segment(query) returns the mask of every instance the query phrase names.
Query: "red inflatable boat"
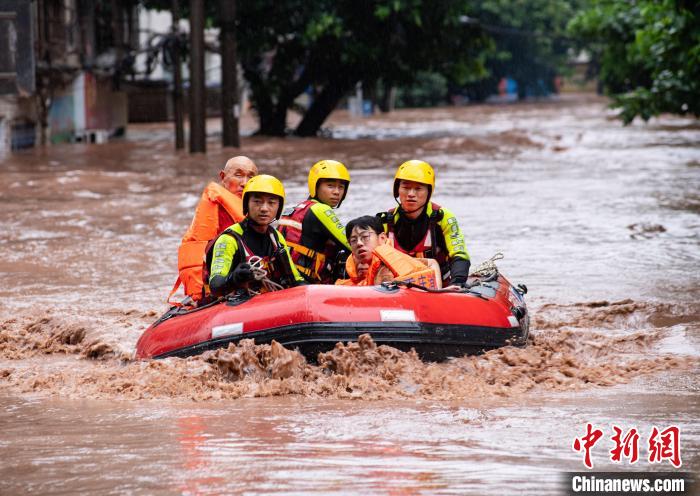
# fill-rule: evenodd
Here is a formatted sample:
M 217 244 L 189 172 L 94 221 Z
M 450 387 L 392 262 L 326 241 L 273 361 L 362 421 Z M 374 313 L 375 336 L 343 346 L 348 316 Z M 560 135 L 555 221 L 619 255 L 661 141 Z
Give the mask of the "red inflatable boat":
M 441 360 L 450 357 L 476 353 L 506 345 L 523 346 L 529 330 L 529 318 L 523 297 L 525 286 L 514 287 L 501 275 L 491 281 L 470 280 L 472 287 L 460 293 L 432 292 L 386 283 L 380 286 L 360 287 L 317 285 L 302 286 L 253 296 L 232 296 L 208 306 L 192 310 L 172 308 L 143 333 L 137 344 L 136 357 L 140 359 L 191 356 L 249 338 L 260 344 L 275 340 L 289 348 L 298 350 L 312 360 L 322 351 L 331 350 L 337 342 L 356 341 L 360 334 L 369 333 L 377 344 L 385 344 L 404 350 L 414 348 L 424 360 Z

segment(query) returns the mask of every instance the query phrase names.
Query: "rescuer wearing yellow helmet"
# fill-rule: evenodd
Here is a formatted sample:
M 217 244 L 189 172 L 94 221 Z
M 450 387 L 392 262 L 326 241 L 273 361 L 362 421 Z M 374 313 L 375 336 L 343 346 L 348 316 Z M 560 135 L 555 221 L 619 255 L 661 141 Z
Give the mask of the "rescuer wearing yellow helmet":
M 383 222 L 387 234 L 394 247 L 405 253 L 418 258 L 431 258 L 436 260 L 440 266 L 444 286 L 453 285 L 458 286 L 466 283 L 470 262 L 464 239 L 456 218 L 451 211 L 430 201 L 435 188 L 435 174 L 431 165 L 422 160 L 410 160 L 400 165 L 395 175 L 393 189 L 393 194 L 399 205 L 388 211 L 377 214 Z
M 292 259 L 297 269 L 308 282 L 332 284 L 335 280 L 334 271 L 338 265 L 343 266 L 344 262 L 339 256 L 342 252 L 349 253 L 350 249 L 343 224 L 339 220 L 333 209 L 338 208 L 347 195 L 350 176 L 345 166 L 340 162 L 333 160 L 321 160 L 311 167 L 308 177 L 309 197 L 294 207 L 284 212 L 279 223 L 280 229 L 291 249 Z
M 248 181 L 243 191 L 242 199 L 244 219 L 228 228 L 212 243 L 207 247 L 205 267 L 206 280 L 213 296 L 223 296 L 237 289 L 248 288 L 260 291 L 262 285 L 256 280 L 252 265 L 259 257 L 263 269 L 267 272 L 267 279 L 288 288 L 305 282 L 292 263 L 288 246 L 282 234 L 272 227 L 271 223 L 280 218 L 284 203 L 285 195 L 282 183 L 275 177 L 268 175 L 258 175 Z

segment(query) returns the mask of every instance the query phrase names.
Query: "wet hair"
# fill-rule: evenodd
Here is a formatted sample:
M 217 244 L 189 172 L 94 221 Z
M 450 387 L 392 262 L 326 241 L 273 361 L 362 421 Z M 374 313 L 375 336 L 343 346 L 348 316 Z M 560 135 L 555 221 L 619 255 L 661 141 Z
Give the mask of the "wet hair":
M 350 238 L 352 231 L 357 227 L 361 229 L 369 229 L 373 230 L 376 234 L 380 234 L 384 232 L 383 225 L 378 217 L 374 216 L 362 216 L 357 218 L 350 221 L 346 226 L 346 237 Z

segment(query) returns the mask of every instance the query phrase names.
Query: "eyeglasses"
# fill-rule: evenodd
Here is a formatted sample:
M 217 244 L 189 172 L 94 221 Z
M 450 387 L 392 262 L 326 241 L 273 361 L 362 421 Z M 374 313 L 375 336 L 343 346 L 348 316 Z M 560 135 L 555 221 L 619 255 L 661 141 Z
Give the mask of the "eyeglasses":
M 360 240 L 364 246 L 365 245 L 370 241 L 370 240 L 373 235 L 376 235 L 376 233 L 375 233 L 371 231 L 363 233 L 359 236 L 353 236 L 348 239 L 350 246 L 352 247 L 357 245 Z

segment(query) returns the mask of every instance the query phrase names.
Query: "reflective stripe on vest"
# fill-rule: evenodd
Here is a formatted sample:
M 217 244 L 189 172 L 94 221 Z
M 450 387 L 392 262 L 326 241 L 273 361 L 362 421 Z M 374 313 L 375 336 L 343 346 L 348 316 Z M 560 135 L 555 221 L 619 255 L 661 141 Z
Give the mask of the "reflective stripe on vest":
M 320 253 L 301 244 L 303 232 L 303 221 L 310 209 L 318 201 L 311 199 L 307 199 L 294 207 L 290 213 L 284 214 L 278 222 L 282 234 L 291 250 L 291 258 L 298 271 L 310 279 L 315 280 L 321 280 L 320 273 L 325 264 L 326 258 L 325 253 Z
M 242 263 L 250 263 L 251 258 L 256 257 L 262 260 L 262 266 L 268 273 L 268 279 L 279 280 L 284 271 L 278 269 L 277 264 L 275 264 L 274 255 L 283 249 L 275 231 L 273 228 L 268 228 L 268 233 L 271 239 L 273 248 L 273 257 L 268 256 L 262 257 L 253 253 L 251 249 L 247 246 L 242 237 L 243 230 L 239 222 L 238 223 L 223 231 L 220 236 L 225 234 L 231 236 L 236 242 L 239 249 L 242 250 Z M 202 268 L 204 282 L 202 290 L 202 297 L 206 296 L 210 294 L 209 282 L 210 272 L 209 265 L 213 259 L 211 255 L 218 237 L 208 243 Z
M 239 248 L 243 250 L 243 261 L 250 264 L 252 259 L 255 258 L 262 260 L 262 268 L 268 272 L 268 278 L 271 274 L 271 270 L 272 258 L 269 256 L 262 257 L 254 254 L 244 241 L 241 235 L 237 233 L 232 233 L 232 235 L 238 244 Z M 273 244 L 273 253 L 275 253 L 279 250 L 280 246 L 273 231 L 269 233 Z

